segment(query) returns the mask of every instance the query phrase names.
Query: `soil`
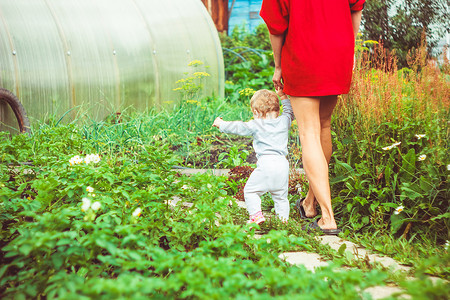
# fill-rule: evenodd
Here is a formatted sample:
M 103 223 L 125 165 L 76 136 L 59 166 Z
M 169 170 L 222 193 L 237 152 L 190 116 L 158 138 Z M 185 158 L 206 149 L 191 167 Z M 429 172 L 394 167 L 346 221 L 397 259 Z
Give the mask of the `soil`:
M 199 149 L 198 153 L 189 153 L 189 156 L 184 156 L 183 165 L 188 167 L 193 166 L 197 168 L 211 168 L 219 163 L 219 157 L 221 153 L 228 153 L 230 147 L 237 145 L 242 146 L 241 150 L 247 150 L 249 154 L 246 159 L 246 163 L 251 164 L 256 164 L 257 161 L 256 154 L 252 146 L 252 139 L 247 137 L 216 135 L 218 136 L 204 137 L 197 137 L 196 145 Z M 172 146 L 171 149 L 176 152 L 180 152 L 181 150 L 179 145 L 175 146 Z

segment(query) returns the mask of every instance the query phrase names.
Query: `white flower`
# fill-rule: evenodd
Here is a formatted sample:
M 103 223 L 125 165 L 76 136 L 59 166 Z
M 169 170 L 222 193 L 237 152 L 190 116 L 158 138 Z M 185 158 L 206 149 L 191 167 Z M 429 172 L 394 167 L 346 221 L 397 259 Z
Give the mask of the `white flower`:
M 82 205 L 81 207 L 82 211 L 87 211 L 89 208 L 91 204 L 91 202 L 89 198 L 84 197 L 83 199 L 82 197 Z
M 419 161 L 422 161 L 426 159 L 426 155 L 422 154 L 424 155 L 420 155 L 418 158 Z
M 402 206 L 400 206 L 396 208 L 394 212 L 394 214 L 398 215 L 398 214 L 404 210 L 404 207 Z
M 449 249 L 450 245 L 450 242 L 447 240 L 444 246 L 445 246 L 446 249 Z
M 91 207 L 92 209 L 92 210 L 96 211 L 101 207 L 101 203 L 98 201 L 97 201 L 93 203 Z
M 426 135 L 424 134 L 417 134 L 414 136 L 418 139 L 424 138 Z
M 391 145 L 392 146 L 383 147 L 382 150 L 386 150 L 384 151 L 391 150 L 393 148 L 394 148 L 400 145 L 401 143 L 402 142 L 398 142 Z
M 100 156 L 97 154 L 88 154 L 85 158 L 84 160 L 86 164 L 88 164 L 92 162 L 92 163 L 96 163 L 100 162 Z
M 99 155 L 97 154 L 93 154 L 92 157 L 92 162 L 95 163 L 99 163 L 101 159 Z
M 133 217 L 139 217 L 141 214 L 141 208 L 137 207 L 139 208 L 136 208 L 135 210 L 132 214 Z
M 447 171 L 450 171 L 450 164 L 448 164 L 447 167 Z
M 77 155 L 73 157 L 69 160 L 69 164 L 72 166 L 73 165 L 80 164 L 82 162 L 82 158 L 78 155 Z
M 94 188 L 90 186 L 89 185 L 86 189 L 87 192 L 89 193 L 93 193 L 94 192 Z

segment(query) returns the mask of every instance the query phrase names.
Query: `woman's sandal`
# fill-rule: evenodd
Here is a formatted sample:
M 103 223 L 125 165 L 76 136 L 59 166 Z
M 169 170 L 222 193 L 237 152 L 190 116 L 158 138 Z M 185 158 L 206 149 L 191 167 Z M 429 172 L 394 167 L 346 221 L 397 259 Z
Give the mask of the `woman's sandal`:
M 303 201 L 304 203 L 305 198 L 304 198 L 297 200 L 295 204 L 295 207 L 299 214 L 301 219 L 311 219 L 315 217 L 307 217 L 304 209 L 302 205 Z
M 308 225 L 307 225 L 302 228 L 303 230 L 307 230 L 308 232 L 313 231 L 319 230 L 320 231 L 324 234 L 327 235 L 337 235 L 342 231 L 339 229 L 322 229 L 318 224 L 317 220 L 314 220 L 313 222 Z

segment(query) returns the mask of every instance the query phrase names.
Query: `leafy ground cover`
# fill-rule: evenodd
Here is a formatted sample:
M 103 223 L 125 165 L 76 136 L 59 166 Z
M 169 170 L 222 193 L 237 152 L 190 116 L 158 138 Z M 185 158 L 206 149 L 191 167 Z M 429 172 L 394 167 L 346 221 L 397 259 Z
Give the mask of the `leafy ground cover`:
M 375 269 L 364 275 L 359 269 L 337 276 L 332 268 L 327 268 L 314 275 L 302 268 L 292 268 L 276 258 L 281 251 L 312 248 L 304 238 L 276 221 L 266 228 L 266 239 L 252 239 L 255 230 L 243 226 L 245 214 L 229 203 L 232 198 L 226 195 L 224 178 L 207 175 L 181 176 L 171 167 L 180 161 L 164 143 L 136 145 L 134 152 L 110 152 L 106 146 L 100 149 L 99 156 L 88 155 L 96 147 L 98 141 L 86 139 L 76 126 L 62 126 L 57 128 L 45 129 L 30 138 L 25 135 L 15 136 L 11 141 L 2 133 L 1 212 L 2 223 L 1 240 L 1 265 L 0 272 L 1 292 L 6 298 L 55 297 L 113 298 L 121 297 L 196 298 L 242 297 L 303 294 L 313 297 L 328 291 L 335 296 L 357 298 L 360 289 L 382 283 L 387 275 Z M 171 207 L 167 202 L 175 195 L 193 203 L 192 207 Z M 34 162 L 24 165 L 24 161 Z
M 367 287 L 395 282 L 402 283 L 404 277 L 391 273 L 381 267 L 350 260 L 341 253 L 332 252 L 300 229 L 302 225 L 293 217 L 288 225 L 273 219 L 259 229 L 244 225 L 248 214 L 233 203 L 233 198 L 227 194 L 226 178 L 206 174 L 191 176 L 180 175 L 172 166 L 181 162 L 165 143 L 142 144 L 127 142 L 127 149 L 134 144 L 134 151 L 111 152 L 106 145 L 94 152 L 100 141 L 86 138 L 75 125 L 44 129 L 31 137 L 19 135 L 10 139 L 2 133 L 1 217 L 2 221 L 0 282 L 2 295 L 6 298 L 69 298 L 75 295 L 82 298 L 219 298 L 223 297 L 252 298 L 299 296 L 310 298 L 360 299 L 369 297 L 364 291 Z M 292 267 L 277 258 L 281 252 L 296 250 L 314 251 L 334 259 L 335 264 L 312 273 L 303 267 Z M 168 202 L 174 195 L 192 203 L 192 207 L 171 207 Z M 435 295 L 442 296 L 447 291 L 445 285 L 434 285 L 424 279 Z M 255 230 L 266 235 L 261 239 L 254 238 Z M 338 271 L 340 266 L 352 267 L 347 272 Z M 412 293 L 424 294 L 416 287 L 410 287 Z M 271 210 L 266 198 L 265 209 Z
M 333 139 L 335 149 L 330 167 L 334 207 L 344 237 L 413 267 L 413 273 L 420 281 L 408 282 L 403 274 L 395 273 L 362 260 L 350 260 L 343 251 L 332 251 L 301 230 L 302 225 L 292 209 L 290 222 L 284 225 L 273 219 L 260 227 L 251 229 L 245 225 L 247 213 L 235 205 L 242 186 L 255 162 L 250 139 L 223 135 L 210 126 L 218 114 L 229 120 L 250 118 L 249 98 L 253 90 L 271 87 L 272 68 L 267 33 L 262 27 L 254 36 L 238 30 L 228 37 L 222 37 L 227 68 L 227 99 L 197 98 L 201 82 L 208 79 L 200 63 L 195 63 L 198 70 L 177 84 L 182 100 L 170 110 L 152 110 L 142 114 L 124 113 L 101 122 L 82 121 L 65 124 L 57 117 L 35 125 L 30 136 L 0 133 L 0 217 L 2 224 L 0 235 L 0 294 L 6 298 L 112 298 L 235 298 L 302 297 L 306 299 L 353 299 L 370 298 L 363 290 L 374 285 L 398 284 L 416 299 L 446 299 L 450 289 L 447 283 L 432 283 L 423 275 L 430 274 L 449 279 L 449 168 L 448 151 L 449 83 L 448 62 L 439 70 L 428 64 L 422 49 L 410 54 L 410 69 L 396 70 L 393 55 L 376 46 L 370 52 L 364 49 L 369 43 L 358 45 L 358 62 L 351 94 L 342 98 L 334 116 Z M 278 259 L 279 252 L 296 250 L 314 251 L 333 260 L 335 264 L 312 273 L 301 267 L 292 267 Z M 239 166 L 231 178 L 202 175 L 187 176 L 179 174 L 174 167 L 211 168 L 230 168 Z M 290 135 L 289 158 L 292 170 L 301 167 L 301 151 L 294 122 Z M 307 180 L 300 174 L 292 173 L 289 197 L 292 206 L 307 188 Z M 175 196 L 192 203 L 192 207 L 170 205 L 168 201 Z M 270 212 L 274 207 L 269 197 L 263 197 L 263 210 Z M 265 234 L 263 239 L 254 239 L 255 231 Z M 349 267 L 348 271 L 339 271 L 342 266 Z

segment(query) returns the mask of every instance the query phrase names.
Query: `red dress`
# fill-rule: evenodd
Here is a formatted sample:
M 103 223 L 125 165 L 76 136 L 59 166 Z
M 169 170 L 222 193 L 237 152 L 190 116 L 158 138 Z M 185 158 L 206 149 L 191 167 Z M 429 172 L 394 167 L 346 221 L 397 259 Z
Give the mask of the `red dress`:
M 285 93 L 292 96 L 322 96 L 344 94 L 349 93 L 352 75 L 354 52 L 354 34 L 351 17 L 351 11 L 363 10 L 365 0 L 263 0 L 260 15 L 264 20 L 271 34 L 276 35 L 286 34 L 285 42 L 282 49 L 281 58 L 281 66 Z

